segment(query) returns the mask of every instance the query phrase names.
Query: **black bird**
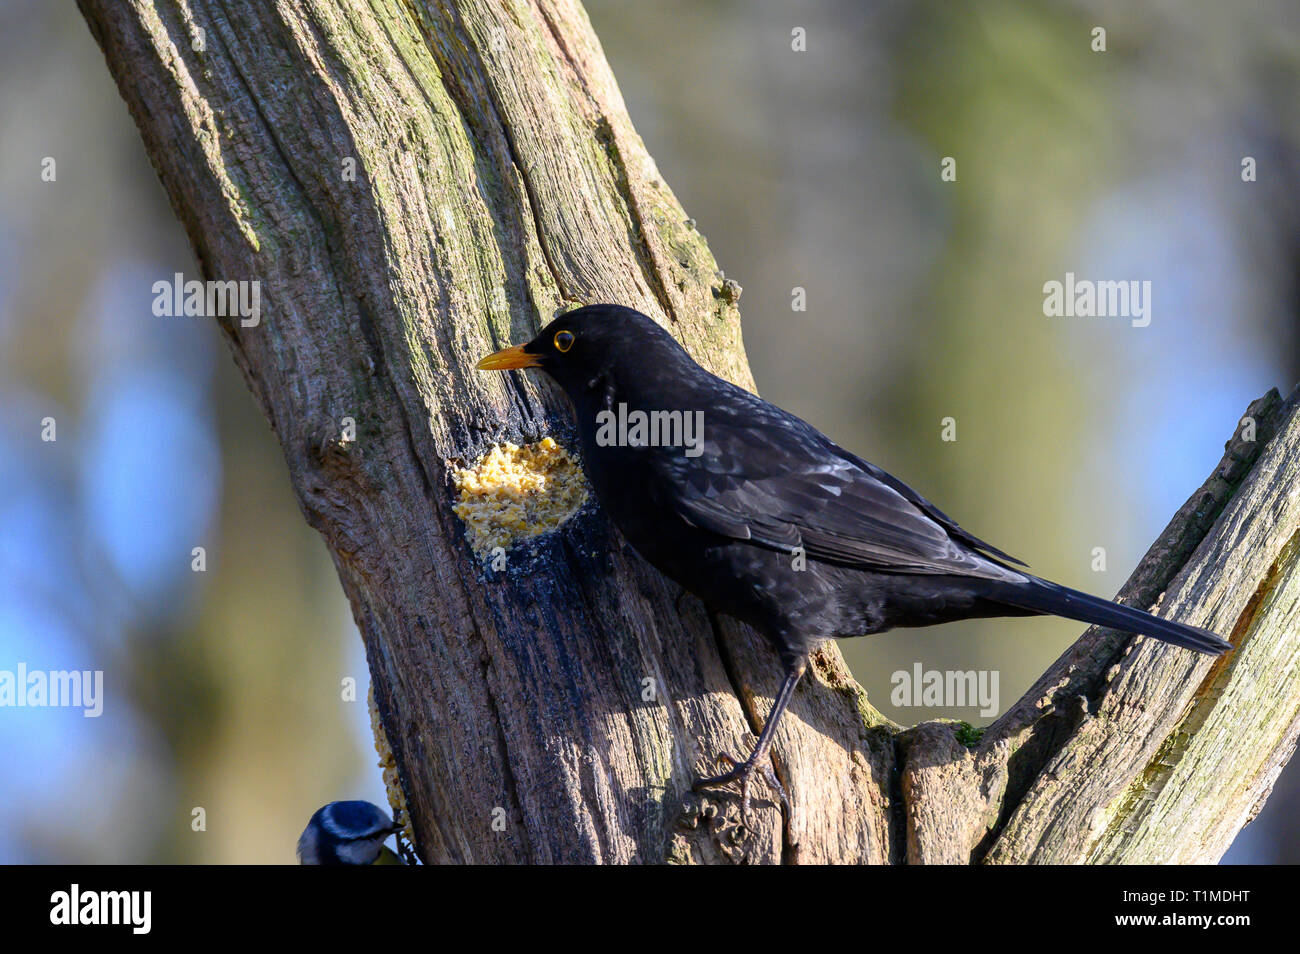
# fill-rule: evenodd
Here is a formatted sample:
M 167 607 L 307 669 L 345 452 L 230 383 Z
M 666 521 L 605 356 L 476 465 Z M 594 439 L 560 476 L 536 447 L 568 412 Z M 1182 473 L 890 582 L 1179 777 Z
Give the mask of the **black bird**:
M 696 789 L 741 782 L 743 815 L 748 813 L 750 780 L 760 770 L 786 801 L 767 756 L 778 723 L 806 666 L 808 653 L 825 639 L 878 633 L 900 626 L 921 626 L 975 617 L 1054 615 L 1148 636 L 1202 653 L 1221 654 L 1232 645 L 1211 633 L 1043 580 L 1015 567 L 1025 564 L 972 535 L 903 482 L 840 447 L 802 420 L 701 368 L 664 328 L 636 310 L 614 305 L 592 305 L 564 314 L 547 325 L 532 341 L 488 356 L 476 365 L 481 371 L 539 367 L 563 389 L 574 407 L 586 474 L 599 502 L 631 545 L 650 563 L 715 610 L 748 622 L 771 640 L 787 673 L 753 753 L 727 773 L 695 783 Z M 628 426 L 639 418 L 659 421 L 658 431 Z M 702 434 L 688 426 L 702 421 Z

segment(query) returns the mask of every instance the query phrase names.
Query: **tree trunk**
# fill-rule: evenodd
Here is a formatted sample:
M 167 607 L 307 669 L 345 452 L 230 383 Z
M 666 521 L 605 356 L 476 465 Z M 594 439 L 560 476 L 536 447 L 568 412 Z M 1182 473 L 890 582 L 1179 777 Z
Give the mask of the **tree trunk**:
M 592 301 L 627 303 L 660 320 L 709 369 L 752 388 L 740 340 L 737 285 L 726 280 L 637 137 L 589 22 L 576 0 L 277 0 L 79 0 L 197 254 L 203 279 L 260 281 L 263 318 L 255 327 L 222 320 L 235 358 L 281 442 L 304 514 L 327 541 L 365 641 L 395 804 L 407 808 L 418 852 L 426 862 L 785 862 L 1215 860 L 1264 800 L 1300 728 L 1300 684 L 1291 639 L 1298 613 L 1297 402 L 1257 401 L 1258 439 L 1233 438 L 1223 465 L 1171 524 L 1125 589 L 1127 600 L 1229 634 L 1238 648 L 1221 662 L 1103 631 L 1090 631 L 971 750 L 947 722 L 901 730 L 870 708 L 833 645 L 819 650 L 779 732 L 773 761 L 794 803 L 791 817 L 761 798 L 747 827 L 732 793 L 689 794 L 719 751 L 746 752 L 779 684 L 779 665 L 761 637 L 708 611 L 633 555 L 590 501 L 550 531 L 576 490 L 561 456 L 510 451 L 549 436 L 573 446 L 561 397 L 537 378 L 474 373 L 477 356 L 528 337 L 557 310 Z M 496 448 L 512 479 L 543 486 L 492 539 L 473 531 L 503 473 L 473 468 Z

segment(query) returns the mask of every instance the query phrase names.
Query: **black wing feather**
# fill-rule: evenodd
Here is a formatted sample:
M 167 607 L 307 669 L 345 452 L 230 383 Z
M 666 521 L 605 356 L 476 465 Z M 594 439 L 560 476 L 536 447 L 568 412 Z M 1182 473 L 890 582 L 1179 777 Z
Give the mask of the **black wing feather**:
M 703 454 L 687 459 L 679 449 L 655 454 L 655 466 L 672 490 L 668 503 L 693 526 L 788 553 L 801 546 L 810 559 L 848 566 L 898 572 L 965 575 L 1020 580 L 1024 577 L 997 561 L 1020 562 L 963 530 L 952 520 L 896 478 L 840 448 L 805 422 L 740 389 L 732 389 L 726 399 L 705 410 Z M 793 462 L 803 467 L 796 472 L 788 469 Z

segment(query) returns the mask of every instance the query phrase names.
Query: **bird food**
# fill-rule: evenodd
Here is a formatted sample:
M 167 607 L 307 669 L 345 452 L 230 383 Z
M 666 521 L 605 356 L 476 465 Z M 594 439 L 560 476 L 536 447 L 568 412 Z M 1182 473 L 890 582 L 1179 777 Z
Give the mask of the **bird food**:
M 481 557 L 489 555 L 497 547 L 506 547 L 555 529 L 577 511 L 587 500 L 587 485 L 579 466 L 566 450 L 549 436 L 538 442 L 521 446 L 506 442 L 493 446 L 473 467 L 453 469 L 452 478 L 459 497 L 453 510 L 465 524 L 467 537 L 475 553 Z

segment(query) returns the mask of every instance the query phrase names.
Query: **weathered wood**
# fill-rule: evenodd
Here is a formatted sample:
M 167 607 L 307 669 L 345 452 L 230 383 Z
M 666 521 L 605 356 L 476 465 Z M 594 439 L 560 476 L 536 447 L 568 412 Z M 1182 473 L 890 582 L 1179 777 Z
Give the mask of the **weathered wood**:
M 777 809 L 766 803 L 748 833 L 736 829 L 734 798 L 682 802 L 692 780 L 717 750 L 743 751 L 750 727 L 733 682 L 770 694 L 770 653 L 749 634 L 714 630 L 700 606 L 643 564 L 590 507 L 557 532 L 511 549 L 507 571 L 492 573 L 470 550 L 453 506 L 449 471 L 500 441 L 566 433 L 559 396 L 543 384 L 472 372 L 477 356 L 528 335 L 562 305 L 595 300 L 623 301 L 665 322 L 705 365 L 750 387 L 733 293 L 637 137 L 583 10 L 574 3 L 161 2 L 86 0 L 81 4 L 208 278 L 261 280 L 264 317 L 258 328 L 224 324 L 236 360 L 279 437 L 306 517 L 326 538 L 366 641 L 378 707 L 412 815 L 419 852 L 429 861 L 659 861 L 667 858 L 779 860 L 789 841 Z M 795 711 L 818 716 L 791 719 L 778 750 L 796 794 L 796 820 L 834 818 L 806 795 L 831 779 L 862 804 L 885 804 L 884 781 L 862 770 L 822 724 L 831 712 L 852 736 L 862 730 L 856 697 L 809 682 Z M 881 824 L 863 819 L 817 853 L 838 861 L 886 859 Z M 823 667 L 837 686 L 851 679 L 832 648 Z M 722 663 L 720 633 L 738 646 L 730 670 Z M 358 422 L 355 442 L 341 437 L 345 416 Z M 655 700 L 642 701 L 646 678 L 655 681 Z M 355 160 L 355 182 L 342 173 Z
M 1297 553 L 1300 538 L 1300 395 L 1299 390 L 1285 403 L 1273 392 L 1251 405 L 1244 419 L 1254 428 L 1238 427 L 1214 473 L 1179 511 L 1121 591 L 1122 601 L 1229 635 L 1236 649 L 1218 661 L 1094 626 L 1066 652 L 1008 712 L 985 732 L 974 752 L 961 754 L 953 727 L 934 723 L 902 734 L 900 741 L 909 861 L 918 862 L 1184 862 L 1216 862 L 1266 798 L 1300 733 L 1300 660 Z
M 734 796 L 687 792 L 714 753 L 745 751 L 777 688 L 775 657 L 753 632 L 710 615 L 630 552 L 591 503 L 555 531 L 509 547 L 504 570 L 475 554 L 456 515 L 452 474 L 500 443 L 571 437 L 558 393 L 538 380 L 473 373 L 477 356 L 528 336 L 558 309 L 593 300 L 632 304 L 666 325 L 704 365 L 749 388 L 736 296 L 637 137 L 585 14 L 575 0 L 128 0 L 79 0 L 207 278 L 261 281 L 263 317 L 257 328 L 222 322 L 235 359 L 280 440 L 305 517 L 326 539 L 366 643 L 379 719 L 421 857 L 430 862 L 866 862 L 921 861 L 1214 858 L 1261 799 L 1295 741 L 1295 404 L 1272 408 L 1253 448 L 1241 448 L 1209 499 L 1177 517 L 1126 593 L 1140 605 L 1164 599 L 1176 616 L 1233 631 L 1241 649 L 1218 667 L 1176 651 L 1092 631 L 969 752 L 943 723 L 903 732 L 870 709 L 833 645 L 820 650 L 779 732 L 773 760 L 794 801 L 791 819 L 763 798 L 748 829 L 739 826 Z

